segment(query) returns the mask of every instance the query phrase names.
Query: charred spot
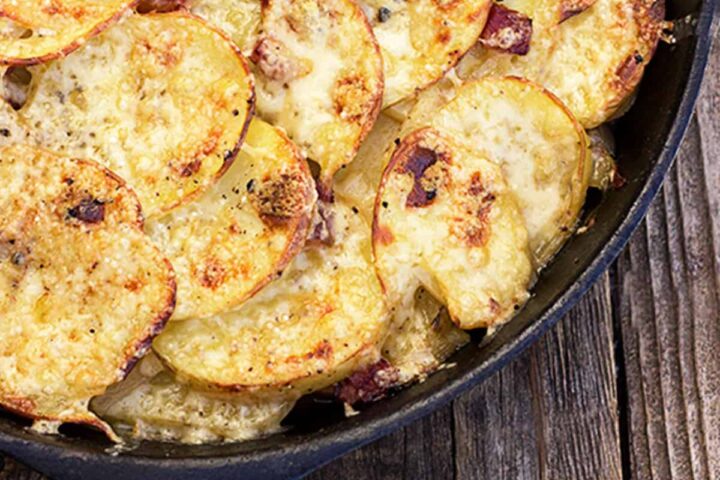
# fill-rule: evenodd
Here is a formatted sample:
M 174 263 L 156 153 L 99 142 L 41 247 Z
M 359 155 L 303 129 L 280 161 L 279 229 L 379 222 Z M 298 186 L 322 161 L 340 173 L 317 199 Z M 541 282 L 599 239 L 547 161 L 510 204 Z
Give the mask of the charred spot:
M 299 171 L 289 173 L 283 173 L 273 178 L 268 178 L 254 184 L 253 191 L 249 192 L 251 202 L 258 212 L 263 222 L 269 226 L 282 226 L 300 214 L 305 207 L 307 194 L 305 180 Z
M 356 122 L 362 119 L 367 111 L 367 100 L 370 96 L 370 91 L 366 84 L 365 79 L 359 75 L 349 75 L 340 78 L 336 81 L 333 92 L 333 103 L 335 111 L 340 117 L 349 122 Z
M 131 278 L 126 281 L 123 286 L 126 290 L 136 293 L 137 292 L 144 286 L 144 283 L 138 278 Z
M 533 31 L 532 20 L 527 16 L 521 13 L 493 2 L 487 21 L 479 41 L 485 47 L 517 55 L 526 55 L 529 51 Z
M 322 340 L 312 351 L 307 353 L 304 357 L 308 360 L 313 359 L 320 359 L 327 360 L 331 358 L 334 351 L 331 343 L 326 340 Z
M 200 283 L 204 287 L 212 290 L 216 289 L 225 282 L 227 272 L 221 262 L 214 258 L 208 258 L 204 263 L 200 269 L 196 273 Z
M 474 172 L 467 188 L 467 199 L 464 204 L 465 211 L 465 215 L 454 218 L 455 225 L 450 229 L 456 237 L 461 238 L 469 247 L 481 247 L 485 245 L 489 239 L 490 231 L 489 216 L 496 198 L 495 194 L 487 190 L 486 186 L 483 182 L 480 172 Z
M 452 36 L 450 30 L 446 29 L 444 29 L 437 34 L 437 38 L 438 42 L 444 44 L 448 43 L 451 39 Z
M 388 245 L 392 243 L 395 239 L 393 234 L 387 226 L 377 225 L 374 229 L 373 237 L 375 241 L 381 245 Z
M 142 0 L 137 7 L 137 12 L 142 14 L 151 13 L 163 13 L 175 11 L 185 7 L 189 0 Z
M 75 206 L 67 210 L 67 216 L 87 224 L 97 224 L 105 220 L 105 208 L 106 202 L 95 198 L 86 197 Z
M 403 172 L 413 174 L 413 187 L 406 199 L 406 206 L 411 208 L 424 207 L 432 203 L 436 196 L 436 188 L 428 188 L 428 184 L 433 182 L 423 181 L 427 171 L 439 161 L 439 154 L 433 150 L 424 147 L 416 146 L 409 156 L 403 167 Z
M 377 18 L 377 19 L 380 23 L 384 23 L 388 21 L 391 17 L 392 13 L 390 9 L 386 7 L 383 6 L 378 9 Z
M 189 177 L 195 175 L 200 169 L 202 165 L 202 160 L 198 159 L 193 161 L 185 164 L 179 171 L 179 175 L 183 177 Z
M 346 403 L 353 405 L 359 403 L 368 403 L 385 397 L 392 388 L 396 385 L 399 380 L 399 373 L 397 369 L 390 364 L 385 358 L 365 368 L 354 373 L 344 380 L 335 385 L 335 396 Z

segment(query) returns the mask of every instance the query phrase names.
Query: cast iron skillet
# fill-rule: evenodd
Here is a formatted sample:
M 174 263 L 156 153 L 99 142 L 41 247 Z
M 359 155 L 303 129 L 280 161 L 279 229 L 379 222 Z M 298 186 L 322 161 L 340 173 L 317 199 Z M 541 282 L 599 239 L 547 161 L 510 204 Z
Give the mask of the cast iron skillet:
M 711 27 L 716 0 L 668 0 L 668 18 L 675 19 L 690 15 L 697 21 L 693 34 L 681 39 L 673 46 L 662 44 L 647 70 L 633 108 L 614 125 L 618 161 L 622 175 L 629 181 L 626 186 L 605 196 L 596 212 L 596 223 L 587 233 L 574 237 L 541 276 L 533 297 L 522 312 L 480 348 L 471 344 L 452 357 L 457 367 L 437 372 L 428 379 L 364 410 L 361 415 L 345 419 L 332 404 L 308 401 L 290 418 L 295 425 L 286 432 L 263 439 L 239 444 L 194 446 L 174 445 L 147 442 L 132 450 L 118 454 L 98 434 L 70 431 L 62 437 L 46 437 L 29 432 L 18 418 L 0 414 L 0 450 L 57 479 L 175 479 L 286 478 L 300 476 L 345 453 L 404 426 L 448 402 L 484 379 L 516 356 L 550 327 L 574 304 L 617 256 L 642 218 L 671 164 L 693 112 L 711 41 Z

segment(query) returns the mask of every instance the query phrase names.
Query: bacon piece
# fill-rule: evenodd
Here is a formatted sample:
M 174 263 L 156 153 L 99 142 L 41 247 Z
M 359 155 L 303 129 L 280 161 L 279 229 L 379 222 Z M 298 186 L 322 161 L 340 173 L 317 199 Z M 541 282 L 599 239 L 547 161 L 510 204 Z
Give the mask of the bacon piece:
M 399 376 L 397 369 L 390 364 L 387 360 L 382 359 L 364 369 L 354 373 L 344 380 L 336 385 L 335 390 L 336 397 L 345 402 L 351 405 L 361 402 L 366 403 L 377 400 L 384 397 L 390 389 L 398 382 Z
M 307 72 L 300 61 L 291 57 L 282 43 L 270 37 L 265 36 L 258 41 L 250 56 L 250 60 L 255 63 L 262 73 L 269 79 L 285 83 L 305 75 Z
M 533 30 L 532 23 L 532 19 L 521 13 L 503 6 L 496 3 L 492 5 L 486 24 L 479 41 L 485 47 L 501 51 L 518 55 L 526 55 L 529 50 Z
M 334 213 L 331 206 L 322 200 L 318 200 L 317 204 L 317 208 L 313 217 L 313 223 L 307 243 L 316 245 L 318 244 L 332 246 L 335 242 L 336 233 L 334 227 Z

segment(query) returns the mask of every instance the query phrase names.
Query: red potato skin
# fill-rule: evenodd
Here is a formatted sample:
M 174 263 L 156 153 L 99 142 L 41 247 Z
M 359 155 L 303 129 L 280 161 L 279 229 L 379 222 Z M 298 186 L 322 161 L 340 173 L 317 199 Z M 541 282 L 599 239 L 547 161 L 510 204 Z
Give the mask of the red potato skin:
M 209 182 L 205 188 L 198 189 L 185 197 L 175 204 L 166 209 L 171 210 L 185 204 L 189 203 L 201 195 L 222 177 L 232 165 L 239 153 L 246 137 L 251 120 L 255 116 L 256 100 L 256 96 L 253 77 L 247 62 L 239 47 L 221 30 L 208 23 L 208 22 L 184 9 L 180 9 L 166 13 L 149 13 L 146 15 L 174 15 L 183 16 L 201 23 L 211 30 L 222 37 L 233 50 L 242 63 L 245 73 L 250 80 L 251 84 L 251 96 L 247 99 L 248 108 L 248 112 L 240 135 L 233 149 L 225 152 L 223 158 L 223 164 L 216 174 L 213 182 Z
M 75 41 L 58 51 L 37 57 L 25 58 L 16 58 L 0 56 L 0 65 L 30 66 L 45 63 L 68 55 L 76 50 L 84 44 L 88 40 L 98 35 L 114 24 L 129 10 L 133 8 L 138 4 L 140 0 L 131 0 L 128 4 L 109 19 L 97 25 L 84 37 Z M 13 20 L 12 16 L 4 12 L 0 7 L 0 17 L 9 18 Z

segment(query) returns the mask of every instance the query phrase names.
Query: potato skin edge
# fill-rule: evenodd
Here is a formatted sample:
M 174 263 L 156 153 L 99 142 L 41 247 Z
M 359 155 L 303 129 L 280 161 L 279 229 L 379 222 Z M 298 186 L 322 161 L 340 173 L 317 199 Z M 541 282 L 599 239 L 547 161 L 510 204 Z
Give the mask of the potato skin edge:
M 65 47 L 55 52 L 52 52 L 41 56 L 25 58 L 7 57 L 0 55 L 0 65 L 9 66 L 31 66 L 48 62 L 68 55 L 78 49 L 89 40 L 95 37 L 119 21 L 120 18 L 128 11 L 136 7 L 140 0 L 130 0 L 126 5 L 117 12 L 110 18 L 98 24 L 84 36 L 75 40 Z

